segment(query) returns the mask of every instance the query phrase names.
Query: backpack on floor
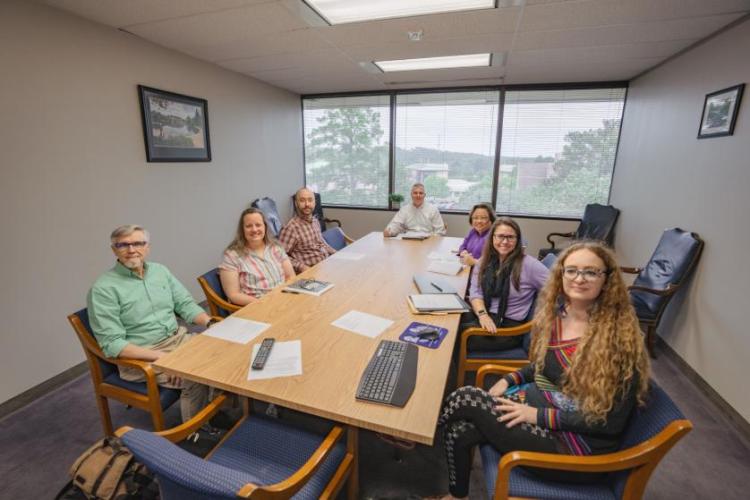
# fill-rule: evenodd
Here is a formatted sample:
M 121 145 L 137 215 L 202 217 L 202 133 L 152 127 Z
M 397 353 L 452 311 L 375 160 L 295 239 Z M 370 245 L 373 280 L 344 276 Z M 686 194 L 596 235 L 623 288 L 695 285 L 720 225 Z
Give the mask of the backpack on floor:
M 120 500 L 137 499 L 154 500 L 159 498 L 159 489 L 154 477 L 143 464 L 138 463 L 119 438 L 111 436 L 100 440 L 82 454 L 75 462 L 70 470 L 72 480 L 55 498 L 61 500 L 87 499 L 106 500 Z

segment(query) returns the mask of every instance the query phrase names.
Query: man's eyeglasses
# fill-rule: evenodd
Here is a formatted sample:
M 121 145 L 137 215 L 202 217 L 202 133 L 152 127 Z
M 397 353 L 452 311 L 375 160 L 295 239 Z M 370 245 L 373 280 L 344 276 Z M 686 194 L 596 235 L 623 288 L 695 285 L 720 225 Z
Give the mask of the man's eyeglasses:
M 577 279 L 580 275 L 584 281 L 593 281 L 600 278 L 604 275 L 608 274 L 608 271 L 599 269 L 588 268 L 584 269 L 579 269 L 575 267 L 564 267 L 563 270 L 563 276 L 567 279 L 571 281 Z
M 516 235 L 512 235 L 494 234 L 492 239 L 499 241 L 506 241 L 511 242 L 516 240 L 517 236 Z
M 122 250 L 131 247 L 137 248 L 141 248 L 145 247 L 148 243 L 147 241 L 136 241 L 132 242 L 118 242 L 113 244 L 113 247 L 118 250 Z

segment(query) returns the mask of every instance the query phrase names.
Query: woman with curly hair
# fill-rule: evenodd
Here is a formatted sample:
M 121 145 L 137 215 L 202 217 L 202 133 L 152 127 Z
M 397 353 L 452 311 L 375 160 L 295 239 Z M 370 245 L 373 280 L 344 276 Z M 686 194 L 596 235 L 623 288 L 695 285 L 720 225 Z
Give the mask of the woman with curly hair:
M 647 394 L 650 366 L 639 325 L 613 253 L 601 244 L 592 242 L 579 242 L 561 252 L 537 305 L 529 365 L 502 378 L 488 391 L 473 387 L 463 387 L 448 396 L 438 422 L 443 425 L 449 473 L 449 494 L 444 499 L 467 497 L 471 465 L 471 450 L 475 445 L 488 442 L 503 453 L 515 450 L 581 455 L 609 453 L 616 450 L 628 419 L 635 405 L 644 403 Z M 596 475 L 535 469 L 535 473 L 551 479 L 565 481 L 592 481 Z

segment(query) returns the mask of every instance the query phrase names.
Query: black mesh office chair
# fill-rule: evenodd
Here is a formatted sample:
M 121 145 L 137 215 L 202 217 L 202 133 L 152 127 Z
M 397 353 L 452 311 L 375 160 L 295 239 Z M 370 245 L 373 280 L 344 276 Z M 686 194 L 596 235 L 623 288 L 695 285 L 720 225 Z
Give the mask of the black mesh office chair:
M 341 228 L 342 226 L 341 221 L 337 219 L 330 219 L 325 217 L 323 211 L 320 193 L 314 192 L 315 202 L 315 207 L 312 215 L 318 219 L 321 227 L 321 232 L 325 232 L 327 228 L 327 224 L 335 223 Z M 296 214 L 296 204 L 294 199 L 295 195 L 291 195 L 293 209 Z

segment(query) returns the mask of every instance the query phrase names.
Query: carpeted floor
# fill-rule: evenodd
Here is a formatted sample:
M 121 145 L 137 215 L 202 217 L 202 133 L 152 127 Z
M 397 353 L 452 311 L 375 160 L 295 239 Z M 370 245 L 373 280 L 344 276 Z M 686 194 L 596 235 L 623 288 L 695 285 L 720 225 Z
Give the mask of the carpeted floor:
M 89 378 L 87 374 L 0 420 L 0 499 L 51 499 L 68 480 L 67 470 L 77 456 L 101 436 L 101 426 L 93 397 Z M 646 499 L 710 498 L 747 499 L 746 483 L 750 470 L 750 445 L 734 430 L 723 416 L 677 369 L 664 355 L 654 362 L 654 377 L 679 405 L 695 427 L 667 456 L 655 472 L 646 491 Z M 446 470 L 439 438 L 435 447 L 417 446 L 415 450 L 399 452 L 370 433 L 362 432 L 360 440 L 360 497 L 366 499 L 400 499 L 443 492 L 447 490 Z M 128 410 L 114 401 L 111 405 L 115 428 L 124 424 L 150 429 L 150 420 L 147 414 L 138 410 Z M 476 465 L 472 480 L 471 498 L 485 499 L 480 468 Z M 179 412 L 176 404 L 166 413 L 168 427 L 179 422 Z M 299 420 L 301 416 L 282 410 L 281 418 Z

